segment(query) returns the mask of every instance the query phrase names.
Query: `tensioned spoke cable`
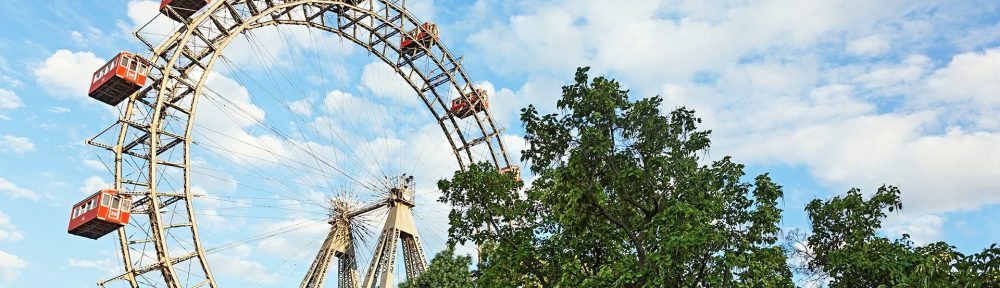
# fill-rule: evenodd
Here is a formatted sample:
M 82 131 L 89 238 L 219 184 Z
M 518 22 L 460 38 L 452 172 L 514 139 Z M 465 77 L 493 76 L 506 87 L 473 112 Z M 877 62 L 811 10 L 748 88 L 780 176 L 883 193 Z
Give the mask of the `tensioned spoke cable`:
M 197 143 L 195 144 L 206 148 L 206 150 L 225 159 L 229 158 L 215 151 L 216 150 L 227 152 L 231 155 L 235 155 L 244 156 L 253 160 L 262 161 L 285 167 L 292 171 L 300 171 L 309 174 L 313 174 L 316 170 L 308 171 L 303 171 L 302 168 L 309 165 L 290 165 L 272 161 L 240 152 L 227 148 L 221 146 L 221 144 L 215 145 L 209 145 L 205 143 Z M 254 167 L 257 171 L 257 173 L 262 173 L 256 176 L 261 177 L 260 175 L 271 175 L 262 178 L 274 181 L 279 184 L 286 187 L 286 189 L 296 194 L 299 194 L 294 189 L 287 185 L 288 181 L 283 178 L 274 176 L 267 172 L 267 169 L 260 168 L 255 165 L 249 165 Z M 252 170 L 244 163 L 240 163 L 232 160 L 228 160 L 233 164 L 241 167 L 249 172 Z M 319 175 L 331 178 L 337 178 L 340 176 L 330 175 Z M 314 187 L 328 187 L 318 184 L 308 184 Z M 304 183 L 292 181 L 293 183 L 300 184 L 306 184 Z M 375 189 L 370 186 L 362 186 L 371 189 Z M 276 155 L 281 159 L 280 155 Z
M 257 170 L 252 172 L 245 164 L 230 160 L 231 164 L 240 167 L 249 172 L 255 173 L 256 178 L 270 181 L 271 183 L 283 188 L 292 194 L 300 195 L 299 198 L 293 198 L 276 193 L 272 190 L 260 188 L 248 185 L 231 179 L 227 179 L 216 175 L 206 175 L 206 173 L 198 171 L 191 171 L 203 175 L 213 178 L 232 183 L 263 192 L 267 192 L 282 198 L 307 201 L 321 207 L 325 207 L 324 203 L 318 202 L 303 196 L 298 190 L 288 185 L 287 181 L 283 178 L 272 175 L 264 169 L 254 166 Z M 216 149 L 228 152 L 232 155 L 245 155 L 240 152 L 227 149 L 220 146 L 209 146 L 202 143 L 200 146 L 208 146 L 205 150 L 223 159 L 228 159 L 228 157 L 216 151 Z
M 215 171 L 220 173 L 231 174 L 242 176 L 259 178 L 271 181 L 278 181 L 278 179 L 270 176 L 264 176 L 254 173 L 244 173 L 226 170 L 215 169 L 204 167 L 193 167 L 192 172 L 226 182 L 263 192 L 267 192 L 271 193 L 271 191 L 266 189 L 251 185 L 245 184 L 241 184 L 242 182 L 201 171 L 194 171 L 197 170 L 206 170 Z M 287 181 L 293 184 L 304 186 L 315 189 L 326 190 L 334 190 L 334 186 L 312 186 L 313 184 L 306 183 L 295 181 Z M 282 198 L 292 200 L 302 200 L 285 196 L 279 196 Z M 329 203 L 329 199 L 325 199 L 324 203 Z
M 248 244 L 253 242 L 262 241 L 262 240 L 297 231 L 307 228 L 309 228 L 313 225 L 317 225 L 318 223 L 310 221 L 302 221 L 293 224 L 275 229 L 264 233 L 228 243 L 211 249 L 206 249 L 206 254 L 216 253 L 237 247 L 240 245 Z M 326 223 L 318 222 L 324 224 Z
M 194 124 L 206 130 L 211 131 L 215 133 L 228 138 L 232 140 L 238 141 L 252 147 L 264 152 L 274 151 L 269 149 L 260 147 L 247 142 L 240 139 L 236 139 L 235 137 L 229 136 L 224 133 L 219 132 L 210 128 L 198 124 Z M 295 162 L 301 162 L 298 160 L 292 160 L 279 154 L 273 154 L 277 159 L 275 160 L 289 160 Z M 281 134 L 276 128 L 269 127 L 273 132 L 283 139 L 288 139 L 286 135 Z M 311 167 L 313 166 L 303 164 L 298 167 L 293 167 L 286 164 L 286 166 L 292 169 L 297 169 L 303 167 Z M 223 111 L 228 116 L 226 117 L 235 118 L 227 112 Z M 257 122 L 265 126 L 271 126 L 262 122 L 261 122 Z M 206 97 L 206 99 L 210 99 L 211 102 L 214 97 Z M 213 142 L 211 137 L 206 137 L 205 138 Z M 230 151 L 239 154 L 244 154 L 236 151 Z M 228 107 L 228 105 L 223 105 L 223 107 Z M 295 144 L 294 142 L 290 142 L 291 144 Z M 196 133 L 202 134 L 201 133 L 196 131 Z M 261 143 L 265 146 L 266 144 Z M 219 147 L 223 145 L 218 145 Z M 258 142 L 260 142 L 258 138 Z M 222 148 L 218 147 L 216 148 Z M 331 176 L 326 176 L 329 177 Z
M 267 192 L 280 198 L 292 200 L 302 200 L 322 208 L 326 207 L 326 203 L 317 202 L 306 197 L 298 198 L 294 198 L 284 195 L 276 193 L 273 190 L 256 187 L 237 181 L 220 177 L 216 175 L 205 175 L 205 173 L 197 171 L 193 171 L 191 172 L 204 175 L 222 181 L 233 183 L 239 186 L 245 187 L 263 192 Z M 259 171 L 260 174 L 256 174 L 256 178 L 270 181 L 271 183 L 283 188 L 288 191 L 294 194 L 299 194 L 296 189 L 288 185 L 287 181 L 281 181 L 284 179 L 271 176 L 262 177 L 261 175 L 266 175 L 266 172 Z M 223 159 L 225 156 L 210 149 L 205 149 Z M 250 170 L 242 164 L 234 162 L 232 163 L 248 171 Z M 237 153 L 239 152 L 230 151 L 230 153 Z
M 305 94 L 303 90 L 291 80 L 289 76 L 283 71 L 279 69 L 278 72 L 289 85 L 299 92 L 299 94 L 304 96 Z M 266 47 L 262 47 L 263 53 L 267 56 L 274 61 L 279 61 L 270 52 Z M 288 111 L 291 112 L 290 108 L 287 104 L 287 99 L 283 101 L 278 99 L 278 102 L 283 104 Z M 278 85 L 270 71 L 266 71 L 269 76 L 271 76 L 271 79 L 276 88 Z M 305 124 L 316 131 L 315 127 L 311 124 Z M 256 36 L 250 33 L 247 38 L 252 37 L 256 38 Z M 298 118 L 298 116 L 294 113 L 290 113 L 293 117 Z M 330 139 L 326 139 L 329 143 L 335 143 Z M 374 151 L 369 150 L 370 155 L 374 155 Z M 280 29 L 277 30 L 279 34 L 283 35 Z M 362 169 L 367 168 L 362 164 L 360 164 Z M 297 54 L 292 53 L 293 58 Z M 264 57 L 259 54 L 256 55 L 259 57 Z M 350 154 L 353 155 L 353 148 Z M 373 177 L 377 180 L 379 177 Z M 342 141 L 344 137 L 340 137 Z M 358 115 L 356 112 L 354 115 Z M 380 168 L 382 166 L 376 166 Z M 355 124 L 355 128 L 357 127 Z M 357 117 L 354 118 L 357 119 Z M 371 175 L 374 176 L 374 174 Z
M 277 128 L 254 117 L 245 111 L 237 105 L 233 104 L 232 106 L 238 110 L 251 117 L 247 118 L 254 120 L 257 124 L 265 127 L 273 133 L 278 135 L 286 142 L 290 144 L 297 144 L 293 141 L 289 140 L 289 138 L 282 133 Z M 292 152 L 292 156 L 296 158 L 295 162 L 300 162 L 302 161 L 297 152 L 293 148 Z M 311 180 L 316 184 L 320 184 L 317 180 L 309 176 L 307 180 Z M 254 137 L 257 142 L 261 142 L 263 146 L 264 145 L 260 139 Z M 260 106 L 254 102 L 253 97 L 249 98 L 255 105 Z M 314 157 L 318 157 L 314 153 L 308 152 Z M 227 99 L 223 98 L 222 100 L 232 103 Z M 269 150 L 269 152 L 273 152 L 275 150 Z M 259 146 L 255 148 L 261 149 Z M 311 166 L 305 165 L 308 167 L 313 167 Z M 283 159 L 277 159 L 280 160 L 285 160 Z M 301 148 L 300 146 L 296 148 Z M 279 154 L 274 154 L 277 156 Z M 309 174 L 314 174 L 313 172 Z
M 253 119 L 257 124 L 265 127 L 273 133 L 274 133 L 290 144 L 297 144 L 294 142 L 290 141 L 288 137 L 283 134 L 276 128 L 271 125 L 253 117 L 247 112 L 234 103 L 223 97 L 219 97 L 221 101 L 225 101 L 232 105 L 220 103 L 220 108 L 226 108 L 228 111 L 221 111 L 233 121 L 236 121 L 235 115 L 233 116 L 229 107 L 233 107 L 237 111 L 241 111 L 246 115 L 250 116 L 249 119 Z M 270 154 L 274 152 L 273 147 L 265 148 L 248 143 L 247 142 L 225 134 L 202 125 L 198 125 L 204 129 L 208 130 L 234 140 L 239 141 L 249 146 Z M 263 146 L 268 146 L 262 140 L 256 137 L 251 137 Z M 274 154 L 274 156 L 282 156 L 276 160 L 284 160 L 289 158 L 279 154 Z M 214 97 L 205 97 L 211 101 L 215 101 Z M 301 163 L 301 159 L 296 160 L 291 160 L 296 162 Z M 312 166 L 304 165 L 303 166 L 312 168 Z M 211 139 L 210 137 L 206 137 L 206 139 Z M 213 91 L 210 87 L 209 91 Z
M 310 127 L 315 134 L 316 135 L 322 136 L 312 124 L 305 121 L 296 113 L 292 110 L 289 104 L 289 99 L 284 99 L 278 100 L 296 123 L 294 126 L 300 137 L 305 144 L 309 142 L 300 127 L 303 125 Z M 304 100 L 307 96 L 305 91 L 289 80 L 287 74 L 280 71 L 284 79 L 303 96 Z M 275 29 L 277 32 L 285 41 L 284 43 L 294 43 L 298 41 L 293 41 L 286 36 L 281 26 L 276 26 Z M 343 154 L 332 140 L 326 139 L 328 143 L 338 150 L 336 154 Z M 294 50 L 289 51 L 293 59 L 300 55 Z M 300 57 L 299 61 L 295 63 L 309 63 L 315 61 L 305 61 Z M 316 153 L 312 150 L 312 145 L 306 145 L 312 155 Z M 265 53 L 273 58 L 273 55 L 265 48 Z M 319 164 L 318 156 L 312 159 Z M 293 65 L 293 67 L 300 67 L 304 65 Z M 307 75 L 300 73 L 294 73 L 297 75 Z M 325 77 L 325 75 L 320 74 L 320 77 Z
M 271 270 L 276 271 L 270 275 L 277 275 L 280 271 L 285 269 L 285 265 L 289 263 L 292 260 L 296 260 L 303 255 L 309 256 L 306 249 L 311 247 L 323 238 L 317 238 L 312 240 L 305 245 L 300 248 L 294 253 L 276 265 L 267 269 L 260 275 L 252 280 L 252 282 L 244 282 L 244 284 L 252 284 L 248 287 L 256 287 L 263 284 L 263 283 L 269 276 L 267 273 Z
M 262 51 L 267 54 L 274 63 L 279 61 L 265 48 L 267 47 L 258 46 L 258 41 L 254 41 L 250 38 L 257 38 L 252 32 L 245 35 L 251 45 L 252 51 L 259 61 L 265 61 L 265 60 L 259 51 Z M 273 93 L 266 93 L 270 96 L 277 102 L 281 104 L 286 111 L 298 122 L 305 123 L 305 121 L 301 120 L 292 110 L 287 99 L 281 99 Z M 279 70 L 278 71 L 287 83 L 304 98 L 306 93 L 292 81 L 288 78 L 290 77 L 283 71 Z M 277 91 L 279 86 L 273 74 L 270 70 L 265 70 L 265 73 L 269 78 Z M 230 69 L 239 72 L 244 71 L 239 66 L 233 65 L 227 59 L 223 58 L 224 62 L 232 68 Z M 339 149 L 341 154 L 344 154 L 349 157 L 353 156 L 354 153 L 344 153 L 342 149 Z M 336 142 L 326 138 L 328 142 L 336 147 Z M 341 140 L 346 146 L 347 143 L 341 136 Z M 250 73 L 243 73 L 252 79 L 254 78 L 248 74 Z M 271 92 L 262 86 L 264 85 L 258 85 L 267 91 Z M 305 126 L 310 126 L 315 132 L 315 128 L 308 124 Z M 354 161 L 359 164 L 359 161 L 355 157 Z M 279 95 L 284 95 L 281 93 L 276 93 Z M 280 29 L 276 30 L 280 33 Z M 279 97 L 284 98 L 284 96 Z
M 258 124 L 264 127 L 276 135 L 287 143 L 291 145 L 300 150 L 307 150 L 302 148 L 300 144 L 292 140 L 286 135 L 276 128 L 269 124 L 259 120 L 259 119 L 250 118 Z M 313 157 L 323 164 L 344 175 L 347 179 L 355 182 L 363 186 L 368 187 L 374 187 L 365 184 L 356 179 L 349 174 L 345 171 L 336 167 L 332 165 L 328 162 L 320 159 L 315 156 Z M 226 137 L 246 143 L 246 142 L 224 134 L 216 132 L 216 133 Z M 301 164 L 306 167 L 311 167 L 313 166 L 306 165 L 299 159 L 294 161 Z M 276 154 L 275 156 L 278 158 L 290 160 L 282 155 Z M 266 150 L 265 148 L 258 147 L 251 144 L 247 143 L 252 147 L 259 149 Z M 201 127 L 207 130 L 211 130 L 212 129 L 199 125 Z M 223 101 L 229 101 L 223 97 L 219 97 Z M 243 110 L 234 104 L 235 109 Z M 232 115 L 227 115 L 227 117 L 234 118 Z M 206 99 L 213 99 L 213 97 L 206 97 Z M 261 140 L 254 137 L 258 142 Z M 244 113 L 249 115 L 248 111 Z M 222 105 L 225 106 L 230 106 L 228 105 Z M 373 189 L 374 191 L 378 189 Z

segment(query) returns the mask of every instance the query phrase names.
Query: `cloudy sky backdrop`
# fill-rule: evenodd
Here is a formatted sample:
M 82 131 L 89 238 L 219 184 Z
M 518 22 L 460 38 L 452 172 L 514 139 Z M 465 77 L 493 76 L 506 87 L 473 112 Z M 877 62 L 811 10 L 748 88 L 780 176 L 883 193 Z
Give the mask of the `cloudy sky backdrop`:
M 748 166 L 751 174 L 770 173 L 785 189 L 785 229 L 803 228 L 809 225 L 802 210 L 809 199 L 833 197 L 855 186 L 869 193 L 886 183 L 903 190 L 904 212 L 892 214 L 883 231 L 888 235 L 910 234 L 918 243 L 946 241 L 969 253 L 1000 240 L 1000 67 L 1000 1 L 806 1 L 784 0 L 717 1 L 591 1 L 409 0 L 407 4 L 419 19 L 438 22 L 444 44 L 461 57 L 472 79 L 490 90 L 493 115 L 507 128 L 504 137 L 515 151 L 523 146 L 517 112 L 529 103 L 551 112 L 562 86 L 570 81 L 577 66 L 591 66 L 593 73 L 618 79 L 637 98 L 659 95 L 665 98 L 665 111 L 684 106 L 695 109 L 713 135 L 712 160 L 727 155 Z M 117 111 L 86 97 L 90 74 L 121 50 L 144 52 L 131 33 L 157 15 L 154 1 L 7 1 L 0 4 L 0 134 L 0 287 L 86 287 L 117 272 L 112 240 L 89 241 L 64 234 L 69 206 L 111 181 L 103 162 L 111 156 L 82 142 L 112 123 Z M 271 138 L 253 129 L 255 121 L 296 122 L 278 117 L 302 118 L 323 127 L 348 129 L 356 137 L 350 146 L 371 153 L 378 165 L 417 154 L 432 172 L 394 163 L 395 171 L 419 173 L 422 189 L 433 190 L 433 178 L 449 174 L 448 152 L 423 152 L 440 146 L 440 130 L 427 125 L 418 102 L 395 75 L 366 52 L 328 34 L 290 29 L 258 32 L 258 42 L 235 43 L 225 54 L 236 68 L 219 67 L 208 83 L 248 114 L 232 119 L 208 103 L 198 122 L 234 136 L 272 143 L 293 155 L 298 144 Z M 303 244 L 294 240 L 322 235 L 325 227 L 316 225 L 283 237 L 247 244 L 209 258 L 214 262 L 234 263 L 215 272 L 228 284 L 240 284 L 245 275 L 255 275 L 255 285 L 281 287 L 299 277 L 301 268 L 274 267 Z M 214 158 L 208 150 L 197 164 L 210 171 L 198 189 L 213 197 L 200 204 L 209 209 L 227 206 L 218 199 L 241 194 L 239 170 L 224 168 L 242 160 Z M 250 100 L 266 92 L 240 77 L 260 77 L 263 70 L 294 74 L 306 89 L 282 103 L 262 104 Z M 227 224 L 243 224 L 237 230 L 248 235 L 295 220 L 314 220 L 304 213 L 272 221 L 226 218 L 206 209 L 209 242 L 226 244 Z M 426 209 L 429 246 L 441 247 L 447 206 Z M 323 67 L 302 68 L 305 59 L 318 55 Z M 288 61 L 260 61 L 260 51 Z M 344 119 L 343 106 L 364 111 Z M 434 191 L 426 191 L 424 199 L 432 202 Z M 349 129 L 328 123 L 354 123 Z M 218 146 L 240 145 L 219 140 Z M 257 210 L 241 216 L 268 214 Z

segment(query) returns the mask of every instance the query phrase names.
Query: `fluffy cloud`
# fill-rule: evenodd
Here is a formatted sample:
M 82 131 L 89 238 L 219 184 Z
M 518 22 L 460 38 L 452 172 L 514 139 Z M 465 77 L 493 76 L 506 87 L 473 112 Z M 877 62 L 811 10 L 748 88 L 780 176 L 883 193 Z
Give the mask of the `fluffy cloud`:
M 210 254 L 206 257 L 210 264 L 209 264 L 219 276 L 246 280 L 243 283 L 251 282 L 261 284 L 272 284 L 278 282 L 280 275 L 269 271 L 263 264 L 249 259 L 252 254 L 252 249 L 250 246 L 240 245 L 225 252 Z
M 861 1 L 813 1 L 808 3 L 780 0 L 758 1 L 721 4 L 702 1 L 683 1 L 676 3 L 661 1 L 634 1 L 626 5 L 614 1 L 592 0 L 588 1 L 565 1 L 527 2 L 521 5 L 525 14 L 512 16 L 505 22 L 488 24 L 487 28 L 469 37 L 469 41 L 482 53 L 476 57 L 490 61 L 493 68 L 503 72 L 546 72 L 566 73 L 578 65 L 591 65 L 600 70 L 613 71 L 629 83 L 651 85 L 665 78 L 683 79 L 699 71 L 714 70 L 741 61 L 743 57 L 763 51 L 798 50 L 823 41 L 828 35 L 866 29 L 881 20 L 901 16 L 927 4 L 914 5 L 906 1 L 884 1 L 874 4 Z
M 86 27 L 81 29 L 83 32 L 75 30 L 71 30 L 69 33 L 70 38 L 76 46 L 88 47 L 96 43 L 105 43 L 109 41 L 108 37 L 104 33 L 103 31 L 95 27 L 91 26 Z
M 416 16 L 417 18 L 429 21 L 435 18 L 436 14 L 435 7 L 437 7 L 434 0 L 411 0 L 406 3 L 406 7 L 409 13 Z
M 237 163 L 276 163 L 280 156 L 285 154 L 287 150 L 282 141 L 277 136 L 265 133 L 258 135 L 252 134 L 247 130 L 265 122 L 266 112 L 251 100 L 250 92 L 238 82 L 232 79 L 213 72 L 205 82 L 210 92 L 202 96 L 195 120 L 195 133 L 201 141 L 202 146 Z
M 121 265 L 119 261 L 112 259 L 84 260 L 72 258 L 67 259 L 67 264 L 72 267 L 91 269 L 94 269 L 102 272 L 108 275 L 116 275 L 122 273 L 119 267 Z
M 95 193 L 100 190 L 104 189 L 108 189 L 109 187 L 113 187 L 113 185 L 105 181 L 102 177 L 96 176 L 91 176 L 84 180 L 83 185 L 78 190 L 87 195 Z
M 107 168 L 106 164 L 103 163 L 97 160 L 87 159 L 86 158 L 83 162 L 84 166 L 95 170 L 106 170 Z
M 1000 48 L 995 48 L 980 52 L 971 52 L 955 55 L 947 66 L 932 73 L 928 78 L 925 85 L 914 94 L 922 96 L 924 102 L 933 106 L 944 104 L 950 108 L 950 117 L 957 120 L 972 122 L 974 127 L 995 131 L 1000 129 L 1000 118 L 996 117 L 1000 110 L 1000 97 L 997 93 L 1000 89 Z
M 804 165 L 814 177 L 837 191 L 845 191 L 852 187 L 863 187 L 869 192 L 884 184 L 899 186 L 904 192 L 902 198 L 907 211 L 915 213 L 941 212 L 974 209 L 993 203 L 1000 203 L 1000 196 L 992 192 L 1000 189 L 1000 184 L 982 179 L 998 179 L 1000 172 L 993 164 L 1000 160 L 1000 153 L 991 148 L 1000 145 L 1000 135 L 982 132 L 968 132 L 955 128 L 942 135 L 928 134 L 928 129 L 933 128 L 937 119 L 933 112 L 908 115 L 859 115 L 838 120 L 768 131 L 760 131 L 734 138 L 716 138 L 724 151 L 730 151 L 741 160 L 753 163 L 777 163 L 794 166 Z
M 293 101 L 288 104 L 291 111 L 299 115 L 309 117 L 312 115 L 312 111 L 313 101 L 312 99 L 308 98 L 304 99 Z
M 11 254 L 0 249 L 0 280 L 7 282 L 13 281 L 17 278 L 20 273 L 27 265 L 26 261 L 16 255 Z
M 909 92 L 913 85 L 923 78 L 931 69 L 931 59 L 923 55 L 909 55 L 900 64 L 888 65 L 880 65 L 873 68 L 869 71 L 855 78 L 854 82 L 877 93 L 886 94 Z
M 885 39 L 877 35 L 867 36 L 868 37 L 857 38 L 847 43 L 846 52 L 857 55 L 866 56 L 877 56 L 888 52 L 890 45 Z
M 265 224 L 260 226 L 260 231 L 274 231 L 286 229 L 289 227 L 303 227 L 276 236 L 267 238 L 261 241 L 257 244 L 257 248 L 262 252 L 277 256 L 284 256 L 301 254 L 301 251 L 310 251 L 307 254 L 318 250 L 324 238 L 329 231 L 330 227 L 325 221 L 301 218 Z
M 627 85 L 638 98 L 661 93 L 666 99 L 665 110 L 681 106 L 694 107 L 705 120 L 704 128 L 714 130 L 713 152 L 755 165 L 786 165 L 805 168 L 819 183 L 833 191 L 845 191 L 852 186 L 873 189 L 883 184 L 894 184 L 903 189 L 904 206 L 915 215 L 974 209 L 1000 201 L 994 179 L 1000 179 L 1000 171 L 990 165 L 1000 160 L 992 147 L 1000 144 L 1000 122 L 994 115 L 1000 112 L 1000 85 L 1000 48 L 959 54 L 939 70 L 924 47 L 927 37 L 908 13 L 931 7 L 962 10 L 970 7 L 942 7 L 930 2 L 913 5 L 905 1 L 886 1 L 862 8 L 859 1 L 822 1 L 806 3 L 778 0 L 731 3 L 638 1 L 625 5 L 611 1 L 550 1 L 519 4 L 510 18 L 489 24 L 467 39 L 496 72 L 526 80 L 518 92 L 497 88 L 497 94 L 511 96 L 494 98 L 494 114 L 504 118 L 526 103 L 552 103 L 575 65 L 593 65 L 593 74 L 610 74 Z M 529 93 L 527 87 L 552 87 L 552 91 Z M 556 79 L 553 84 L 539 85 L 542 79 Z M 498 9 L 510 6 L 486 1 Z
M 1 177 L 0 178 L 0 191 L 4 194 L 13 199 L 24 198 L 32 200 L 39 200 L 39 195 L 35 192 L 31 190 L 19 187 L 15 184 Z
M 417 104 L 419 99 L 411 86 L 407 83 L 405 79 L 396 72 L 393 68 L 381 61 L 375 61 L 364 66 L 361 82 L 364 87 L 375 96 L 388 99 L 394 102 L 410 105 Z M 423 83 L 419 81 L 414 81 L 417 83 Z
M 891 215 L 885 222 L 882 230 L 888 233 L 888 237 L 897 237 L 903 234 L 908 234 L 915 243 L 919 245 L 924 245 L 933 242 L 943 240 L 941 232 L 945 219 L 940 216 L 931 214 L 917 215 L 902 214 L 900 215 Z
M 23 104 L 18 96 L 12 91 L 4 89 L 0 89 L 0 110 L 13 110 L 23 106 Z
M 165 16 L 159 13 L 160 1 L 150 1 L 146 0 L 140 1 L 133 0 L 128 2 L 127 7 L 127 14 L 131 22 L 128 24 L 119 21 L 118 25 L 124 35 L 131 35 L 133 31 L 138 31 L 141 27 L 140 35 L 154 45 L 159 43 L 165 39 L 170 33 L 176 30 L 179 26 L 176 22 Z
M 311 82 L 321 84 L 338 83 L 332 80 L 343 82 L 347 80 L 346 69 L 343 64 L 357 49 L 353 43 L 331 33 L 296 25 L 287 26 L 268 26 L 251 30 L 245 33 L 242 37 L 238 37 L 226 48 L 225 59 L 230 60 L 243 70 L 251 70 L 270 68 L 282 68 L 286 71 L 280 71 L 275 75 L 278 79 L 298 77 L 293 75 L 287 74 L 288 68 L 296 68 L 313 78 Z M 326 78 L 333 75 L 332 79 Z
M 11 218 L 6 214 L 0 211 L 0 241 L 18 241 L 23 239 L 23 232 L 16 227 L 11 221 Z
M 35 150 L 35 146 L 33 142 L 28 138 L 9 135 L 0 135 L 0 152 L 6 153 L 10 153 L 21 154 Z
M 328 93 L 323 101 L 322 109 L 332 118 L 340 124 L 355 130 L 360 130 L 359 127 L 366 129 L 364 130 L 379 131 L 384 130 L 392 119 L 387 119 L 388 112 L 385 106 L 371 101 L 362 97 L 356 96 L 346 92 L 335 90 Z
M 92 78 L 94 72 L 108 61 L 99 57 L 91 52 L 74 52 L 67 50 L 58 50 L 44 61 L 41 65 L 31 69 L 36 78 L 36 82 L 49 94 L 60 99 L 82 99 L 86 97 Z
M 55 113 L 65 113 L 73 111 L 68 108 L 59 106 L 55 106 L 48 109 L 47 110 L 48 112 Z

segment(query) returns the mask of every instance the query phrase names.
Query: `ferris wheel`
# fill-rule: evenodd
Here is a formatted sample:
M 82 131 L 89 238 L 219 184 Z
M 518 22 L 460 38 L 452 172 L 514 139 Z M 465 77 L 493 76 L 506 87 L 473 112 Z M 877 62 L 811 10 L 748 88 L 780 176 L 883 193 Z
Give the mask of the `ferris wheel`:
M 323 287 L 335 282 L 337 287 L 389 287 L 426 269 L 428 243 L 443 245 L 442 236 L 426 242 L 427 229 L 444 230 L 421 216 L 432 203 L 422 198 L 433 185 L 415 186 L 420 181 L 434 181 L 476 162 L 491 162 L 499 171 L 520 174 L 504 146 L 502 131 L 490 115 L 487 91 L 469 79 L 458 59 L 443 46 L 437 25 L 419 21 L 406 10 L 405 0 L 163 0 L 159 11 L 174 24 L 168 33 L 135 32 L 149 52 L 118 54 L 91 78 L 90 97 L 119 108 L 117 121 L 86 142 L 113 154 L 114 185 L 74 205 L 68 232 L 85 238 L 114 238 L 121 272 L 97 283 L 102 287 L 219 287 L 213 269 L 221 269 L 210 256 L 246 244 L 305 229 L 323 231 L 316 239 L 296 239 L 286 257 L 269 264 L 283 275 L 297 275 L 301 287 Z M 339 60 L 370 54 L 394 79 L 373 78 L 374 82 L 395 81 L 407 88 L 414 105 L 388 105 L 400 99 L 376 101 L 341 91 L 329 91 L 327 75 L 335 74 L 337 59 L 305 54 L 280 54 L 266 47 L 276 40 L 286 45 L 307 45 L 320 49 L 334 49 L 322 34 L 364 49 Z M 247 47 L 249 62 L 241 62 L 223 53 L 232 44 Z M 221 241 L 207 239 L 204 233 L 239 234 L 240 238 Z M 236 192 L 215 192 L 207 182 L 223 183 Z M 249 280 L 265 281 L 274 275 L 245 275 Z M 310 95 L 310 85 L 319 87 L 326 95 Z M 249 219 L 304 220 L 251 223 Z M 286 62 L 299 73 L 281 72 Z M 327 281 L 327 272 L 336 270 L 338 279 Z M 203 229 L 207 220 L 220 230 Z M 259 87 L 252 94 L 246 87 Z

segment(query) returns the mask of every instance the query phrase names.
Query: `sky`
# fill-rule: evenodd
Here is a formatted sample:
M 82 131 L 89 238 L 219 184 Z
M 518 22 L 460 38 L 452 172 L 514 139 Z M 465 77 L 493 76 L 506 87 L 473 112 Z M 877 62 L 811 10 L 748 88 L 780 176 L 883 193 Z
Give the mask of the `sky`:
M 808 200 L 838 196 L 855 187 L 868 194 L 885 184 L 901 188 L 904 211 L 891 213 L 880 233 L 892 238 L 907 233 L 918 243 L 945 241 L 970 254 L 1000 240 L 1000 116 L 1000 20 L 1000 1 L 804 1 L 782 0 L 720 1 L 507 1 L 409 0 L 406 7 L 419 19 L 439 24 L 442 41 L 462 62 L 471 79 L 490 92 L 490 108 L 515 159 L 524 146 L 518 112 L 529 104 L 549 113 L 577 67 L 592 66 L 592 74 L 615 78 L 631 91 L 631 98 L 664 97 L 664 112 L 680 107 L 693 108 L 713 135 L 709 160 L 730 155 L 753 175 L 768 173 L 784 188 L 784 231 L 809 227 L 803 209 Z M 331 193 L 347 193 L 360 202 L 372 196 L 358 185 L 324 178 L 319 172 L 284 170 L 273 164 L 316 151 L 344 167 L 371 172 L 372 179 L 406 172 L 418 176 L 418 221 L 429 255 L 445 246 L 447 206 L 435 205 L 434 181 L 448 176 L 457 167 L 443 146 L 441 132 L 400 78 L 366 51 L 332 35 L 304 29 L 260 29 L 228 48 L 207 83 L 211 88 L 198 115 L 194 166 L 199 218 L 209 248 L 303 222 L 306 227 L 209 255 L 209 263 L 229 263 L 214 270 L 223 284 L 281 288 L 299 280 L 325 230 L 322 207 L 310 204 Z M 106 166 L 112 155 L 82 143 L 111 125 L 119 110 L 86 97 L 90 75 L 119 51 L 147 52 L 131 33 L 153 20 L 143 35 L 153 38 L 174 28 L 167 18 L 157 16 L 154 1 L 9 1 L 0 4 L 0 134 L 0 287 L 85 287 L 118 274 L 114 242 L 109 236 L 95 242 L 65 234 L 70 206 L 113 180 Z M 288 194 L 276 194 L 277 186 L 293 186 Z M 300 135 L 304 126 L 319 135 Z M 254 172 L 266 171 L 271 178 L 256 177 Z

